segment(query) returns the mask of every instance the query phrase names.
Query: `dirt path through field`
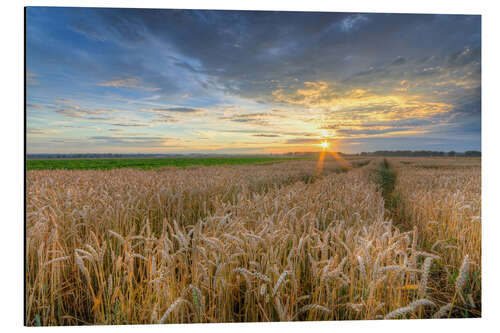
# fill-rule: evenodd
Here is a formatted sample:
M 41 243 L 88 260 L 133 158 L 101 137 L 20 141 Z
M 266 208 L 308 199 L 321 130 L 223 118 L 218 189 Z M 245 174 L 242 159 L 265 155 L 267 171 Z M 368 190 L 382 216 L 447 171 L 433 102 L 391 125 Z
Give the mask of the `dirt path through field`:
M 410 222 L 402 213 L 404 210 L 404 203 L 395 189 L 397 178 L 397 172 L 393 164 L 388 159 L 384 158 L 380 165 L 378 177 L 377 181 L 381 189 L 384 200 L 385 216 L 387 220 L 392 220 L 393 224 L 398 227 L 402 231 L 407 231 L 412 229 Z

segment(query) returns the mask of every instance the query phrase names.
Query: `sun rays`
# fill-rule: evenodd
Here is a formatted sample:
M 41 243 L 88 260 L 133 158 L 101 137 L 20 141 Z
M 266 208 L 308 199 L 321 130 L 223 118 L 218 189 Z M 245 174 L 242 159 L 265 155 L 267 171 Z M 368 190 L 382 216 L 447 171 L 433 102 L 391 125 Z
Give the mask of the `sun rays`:
M 340 164 L 343 169 L 347 169 L 351 168 L 351 164 L 336 152 L 332 150 L 330 152 L 329 150 L 330 146 L 330 142 L 326 140 L 323 140 L 320 144 L 316 144 L 322 148 L 322 149 L 319 156 L 317 165 L 316 166 L 316 174 L 320 174 L 323 172 L 323 168 L 325 157 L 328 153 L 330 153 L 336 161 Z

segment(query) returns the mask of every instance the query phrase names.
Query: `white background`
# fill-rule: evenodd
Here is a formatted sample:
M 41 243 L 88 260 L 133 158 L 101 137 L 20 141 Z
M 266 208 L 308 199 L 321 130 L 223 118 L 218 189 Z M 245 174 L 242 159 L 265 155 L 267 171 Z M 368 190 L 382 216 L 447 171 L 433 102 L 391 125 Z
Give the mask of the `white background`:
M 350 1 L 283 0 L 279 1 L 257 0 L 239 2 L 218 0 L 198 1 L 191 0 L 159 1 L 148 0 L 48 1 L 3 1 L 0 9 L 1 39 L 0 82 L 1 86 L 0 123 L 1 144 L 0 221 L 1 226 L 0 279 L 0 326 L 7 332 L 18 330 L 32 330 L 111 331 L 159 331 L 192 332 L 201 330 L 205 332 L 236 331 L 254 332 L 258 330 L 315 331 L 347 331 L 354 332 L 379 331 L 419 332 L 426 331 L 498 331 L 500 326 L 500 282 L 499 265 L 500 249 L 499 226 L 500 186 L 498 172 L 500 168 L 498 153 L 500 144 L 498 106 L 500 72 L 498 64 L 500 60 L 499 44 L 500 22 L 499 4 L 495 1 L 422 0 L 409 2 L 400 0 Z M 118 326 L 104 326 L 61 328 L 23 328 L 23 212 L 24 178 L 23 169 L 24 121 L 23 117 L 24 81 L 24 6 L 74 6 L 172 8 L 329 11 L 362 12 L 473 14 L 482 14 L 482 142 L 483 164 L 483 290 L 482 309 L 483 319 L 371 321 L 288 323 L 213 324 Z

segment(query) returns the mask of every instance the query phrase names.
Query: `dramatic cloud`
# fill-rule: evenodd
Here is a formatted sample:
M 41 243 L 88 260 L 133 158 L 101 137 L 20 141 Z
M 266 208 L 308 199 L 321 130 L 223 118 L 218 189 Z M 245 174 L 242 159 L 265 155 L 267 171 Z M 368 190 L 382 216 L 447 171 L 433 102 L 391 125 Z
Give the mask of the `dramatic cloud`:
M 153 145 L 157 146 L 165 145 L 165 143 L 173 139 L 169 138 L 156 136 L 142 136 L 144 137 L 136 136 L 93 136 L 88 139 L 98 142 L 100 144 L 106 143 L 111 144 L 116 144 L 125 145 L 129 144 L 140 145 Z
M 126 79 L 122 79 L 111 81 L 104 82 L 97 84 L 100 86 L 108 87 L 123 88 L 134 89 L 150 91 L 156 91 L 161 89 L 159 88 L 141 86 L 139 81 L 141 81 L 139 79 L 135 78 L 124 78 Z
M 39 85 L 39 83 L 37 79 L 36 79 L 38 76 L 38 74 L 28 71 L 26 73 L 26 83 L 28 86 L 31 85 Z
M 406 63 L 406 59 L 404 57 L 400 57 L 400 56 L 396 58 L 391 64 L 391 65 L 395 66 L 402 65 Z
M 280 135 L 278 134 L 253 134 L 253 136 L 258 137 L 266 137 L 271 138 L 280 137 Z
M 36 109 L 44 109 L 44 106 L 35 104 L 27 104 L 26 106 L 27 108 Z
M 285 141 L 286 144 L 317 144 L 321 142 L 319 138 L 318 139 L 302 138 L 293 138 L 295 139 L 290 139 Z
M 253 113 L 241 114 L 235 114 L 235 115 L 219 117 L 220 120 L 228 120 L 234 122 L 241 123 L 245 123 L 262 126 L 267 126 L 274 122 L 274 123 L 279 122 L 283 123 L 283 119 L 288 117 L 287 116 L 273 110 L 274 111 L 268 112 Z
M 145 127 L 149 126 L 148 124 L 134 123 L 112 123 L 113 126 L 126 127 Z
M 355 29 L 368 20 L 367 16 L 359 14 L 355 14 L 357 15 L 352 15 L 347 17 L 342 20 L 340 25 L 342 30 L 346 32 L 350 31 L 354 29 Z
M 381 149 L 439 149 L 461 151 L 481 148 L 481 17 L 473 15 L 442 15 L 241 11 L 168 10 L 95 8 L 29 7 L 26 14 L 27 102 L 29 113 L 28 124 L 41 130 L 70 121 L 74 129 L 38 136 L 29 142 L 28 150 L 46 151 L 52 143 L 59 150 L 66 141 L 64 150 L 87 151 L 125 151 L 126 140 L 85 139 L 102 136 L 99 131 L 121 129 L 123 136 L 132 136 L 141 132 L 151 136 L 166 135 L 184 138 L 182 147 L 152 143 L 151 149 L 133 142 L 129 151 L 156 151 L 206 152 L 214 150 L 228 152 L 288 151 L 312 149 L 320 138 L 336 139 L 336 144 L 350 151 Z
M 179 121 L 180 120 L 172 116 L 165 114 L 157 114 L 159 115 L 155 115 L 155 117 L 152 123 L 154 125 L 162 124 L 175 123 Z
M 27 130 L 27 134 L 30 135 L 42 135 L 47 133 L 47 132 L 41 129 L 37 128 L 30 128 L 28 129 Z
M 186 107 L 174 107 L 170 108 L 145 108 L 141 109 L 142 111 L 159 112 L 168 112 L 172 113 L 189 114 L 196 114 L 203 113 L 203 110 Z
M 71 104 L 73 101 L 74 100 L 62 98 L 54 98 L 53 101 L 59 104 Z
M 55 112 L 69 117 L 78 118 L 82 118 L 87 117 L 86 119 L 92 120 L 93 118 L 98 120 L 104 118 L 96 117 L 88 117 L 86 116 L 94 115 L 98 115 L 109 114 L 117 111 L 112 110 L 93 110 L 81 109 L 81 108 L 77 106 L 73 106 L 69 108 L 56 110 Z M 108 119 L 112 119 L 110 118 L 105 118 Z

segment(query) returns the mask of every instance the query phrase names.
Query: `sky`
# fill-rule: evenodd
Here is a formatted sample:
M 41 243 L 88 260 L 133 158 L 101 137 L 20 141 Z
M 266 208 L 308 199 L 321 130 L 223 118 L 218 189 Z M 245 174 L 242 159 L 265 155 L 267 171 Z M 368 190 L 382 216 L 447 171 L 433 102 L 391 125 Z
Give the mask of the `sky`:
M 212 153 L 235 154 L 278 153 L 322 150 L 320 143 L 327 140 L 332 150 L 350 153 L 380 150 L 423 150 L 456 151 L 481 150 L 481 17 L 477 15 L 434 15 L 310 12 L 222 11 L 147 9 L 28 7 L 26 11 L 26 95 L 27 153 Z

